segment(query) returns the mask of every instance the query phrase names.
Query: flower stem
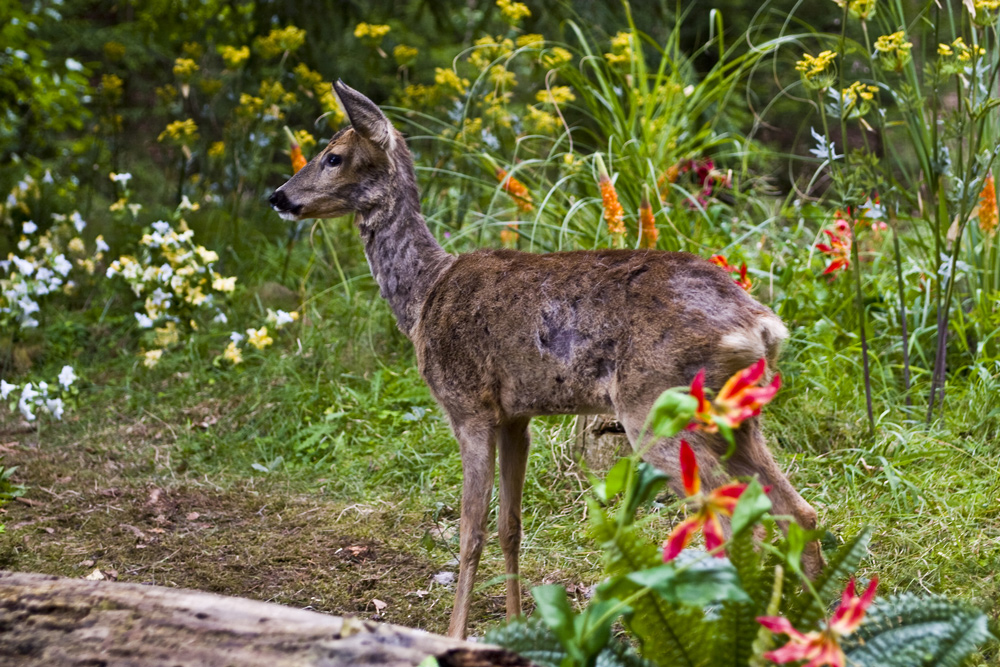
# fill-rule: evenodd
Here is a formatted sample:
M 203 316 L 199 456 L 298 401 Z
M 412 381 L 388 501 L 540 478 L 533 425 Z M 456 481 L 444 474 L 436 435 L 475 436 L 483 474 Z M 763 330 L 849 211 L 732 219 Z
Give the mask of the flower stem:
M 869 435 L 874 434 L 875 427 L 873 414 L 869 357 L 866 330 L 867 320 L 863 297 L 862 282 L 857 240 L 854 230 L 853 220 L 849 226 L 852 240 L 851 248 L 854 270 L 856 293 L 856 306 L 859 318 L 859 328 L 861 341 L 867 414 L 869 425 Z

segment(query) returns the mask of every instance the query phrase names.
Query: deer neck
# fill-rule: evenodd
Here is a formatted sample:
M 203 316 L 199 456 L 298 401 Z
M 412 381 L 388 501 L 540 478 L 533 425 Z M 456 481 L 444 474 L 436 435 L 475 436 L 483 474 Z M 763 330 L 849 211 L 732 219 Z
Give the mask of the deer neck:
M 428 228 L 420 211 L 419 194 L 411 167 L 399 171 L 378 205 L 358 214 L 358 223 L 368 263 L 382 295 L 389 303 L 401 331 L 411 338 L 425 299 L 431 287 L 455 258 L 443 250 Z

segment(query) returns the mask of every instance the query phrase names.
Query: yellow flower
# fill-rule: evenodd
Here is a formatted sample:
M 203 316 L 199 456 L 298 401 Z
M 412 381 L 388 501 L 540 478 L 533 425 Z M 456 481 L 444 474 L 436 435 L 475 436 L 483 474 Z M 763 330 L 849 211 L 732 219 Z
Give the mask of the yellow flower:
M 953 51 L 949 45 L 942 43 L 938 45 L 937 54 L 944 56 L 949 56 L 953 55 Z
M 235 69 L 249 59 L 250 54 L 250 50 L 248 46 L 235 47 L 228 45 L 220 46 L 218 51 L 222 57 L 225 64 L 229 69 Z
M 155 341 L 158 346 L 165 348 L 171 345 L 176 344 L 179 340 L 179 334 L 176 323 L 172 321 L 167 321 L 164 326 L 155 328 Z
M 240 364 L 243 360 L 241 350 L 237 347 L 235 342 L 230 341 L 223 354 L 223 357 L 234 365 Z
M 538 91 L 535 99 L 539 102 L 559 106 L 576 100 L 575 96 L 569 86 L 554 86 L 548 89 Z
M 70 252 L 77 254 L 83 254 L 86 252 L 84 243 L 82 239 L 78 237 L 74 237 L 68 244 L 67 247 Z
M 876 4 L 877 0 L 834 0 L 835 3 L 842 8 L 846 5 L 849 13 L 854 17 L 864 21 L 873 18 L 876 12 Z
M 372 46 L 378 46 L 384 37 L 391 29 L 390 25 L 378 24 L 370 24 L 362 22 L 357 25 L 354 32 L 354 36 L 359 39 Z
M 623 31 L 617 33 L 611 40 L 612 51 L 609 53 L 605 53 L 605 57 L 611 65 L 627 64 L 631 62 L 633 58 L 633 38 L 632 33 Z
M 308 90 L 312 90 L 317 94 L 321 94 L 323 89 L 328 87 L 323 81 L 322 75 L 312 70 L 305 63 L 298 63 L 293 71 L 300 86 Z
M 555 132 L 560 126 L 560 122 L 558 117 L 551 113 L 541 110 L 534 106 L 529 106 L 523 119 L 526 127 L 530 131 L 541 134 L 547 134 Z
M 265 37 L 258 37 L 255 41 L 255 47 L 263 58 L 272 58 L 282 55 L 287 52 L 292 52 L 301 47 L 305 40 L 306 31 L 290 25 L 283 29 L 274 29 Z
M 188 80 L 200 69 L 193 59 L 186 58 L 177 58 L 173 67 L 173 72 L 176 77 L 182 80 Z
M 222 141 L 216 141 L 211 144 L 208 150 L 208 156 L 212 158 L 220 158 L 224 156 L 225 152 L 225 143 Z
M 107 59 L 113 62 L 121 60 L 126 55 L 126 48 L 124 44 L 114 41 L 111 41 L 104 43 L 103 48 L 104 54 Z
M 143 364 L 148 368 L 154 368 L 159 362 L 164 350 L 160 349 L 150 350 L 145 352 L 143 356 Z
M 533 48 L 540 48 L 544 46 L 545 39 L 544 36 L 537 34 L 524 34 L 516 38 L 516 44 L 518 48 L 532 47 Z
M 435 83 L 445 89 L 451 90 L 460 95 L 464 95 L 469 84 L 469 80 L 458 76 L 454 70 L 437 67 L 435 69 Z
M 393 56 L 397 64 L 401 66 L 407 66 L 413 63 L 419 53 L 419 49 L 403 44 L 399 44 L 393 48 Z
M 901 72 L 903 68 L 911 59 L 911 51 L 913 44 L 905 39 L 905 32 L 901 30 L 889 35 L 880 36 L 875 43 L 875 48 L 880 64 L 887 70 Z
M 161 142 L 168 138 L 173 141 L 185 145 L 198 139 L 198 127 L 193 119 L 187 119 L 183 121 L 175 121 L 169 124 L 165 129 L 158 137 L 158 141 Z
M 127 201 L 125 198 L 121 198 L 109 206 L 109 211 L 116 212 L 124 210 Z
M 256 349 L 261 350 L 273 343 L 273 339 L 268 334 L 267 327 L 263 326 L 259 330 L 251 328 L 246 330 L 249 344 L 254 346 Z
M 572 53 L 563 47 L 553 47 L 542 54 L 540 59 L 543 65 L 550 69 L 556 69 L 572 61 Z
M 526 4 L 509 0 L 497 0 L 496 5 L 501 10 L 502 18 L 511 25 L 515 25 L 523 19 L 531 16 L 530 10 Z
M 235 288 L 236 277 L 223 277 L 216 273 L 213 280 L 212 287 L 214 290 L 227 293 L 232 292 Z
M 994 24 L 997 19 L 997 10 L 1000 9 L 1000 0 L 974 0 L 973 6 L 971 7 L 971 11 L 973 22 L 980 26 L 984 27 Z
M 515 73 L 507 69 L 504 65 L 499 64 L 492 67 L 489 72 L 488 76 L 491 82 L 496 86 L 500 88 L 513 88 L 517 86 L 517 81 Z
M 320 96 L 320 104 L 323 110 L 329 126 L 334 129 L 338 128 L 344 123 L 346 119 L 342 110 L 331 89 L 327 88 Z
M 515 43 L 509 38 L 485 36 L 474 41 L 474 47 L 467 60 L 478 69 L 484 71 L 498 59 L 508 55 L 512 52 Z
M 157 98 L 162 104 L 167 105 L 174 101 L 177 97 L 177 89 L 171 84 L 167 84 L 156 88 L 155 91 Z
M 846 117 L 857 117 L 865 115 L 870 111 L 875 94 L 879 89 L 875 86 L 857 81 L 852 83 L 849 87 L 841 91 L 842 99 L 842 111 Z
M 182 46 L 182 52 L 187 56 L 195 60 L 200 59 L 204 53 L 203 47 L 200 43 L 194 42 L 185 42 Z
M 101 91 L 103 95 L 107 100 L 109 104 L 114 105 L 121 101 L 123 86 L 123 82 L 121 78 L 114 74 L 104 74 L 101 78 Z
M 836 78 L 836 71 L 833 65 L 836 55 L 833 51 L 827 50 L 814 57 L 809 54 L 803 54 L 802 60 L 798 61 L 795 68 L 799 71 L 806 88 L 814 90 L 822 90 L 832 86 Z

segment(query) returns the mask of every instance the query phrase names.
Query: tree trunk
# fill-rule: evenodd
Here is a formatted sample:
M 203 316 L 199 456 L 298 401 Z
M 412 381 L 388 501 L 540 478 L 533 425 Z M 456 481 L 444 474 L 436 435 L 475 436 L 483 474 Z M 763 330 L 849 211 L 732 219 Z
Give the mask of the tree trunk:
M 435 656 L 441 667 L 492 665 L 528 666 L 532 663 L 497 647 L 451 639 L 408 628 L 322 614 L 273 604 L 188 590 L 134 584 L 69 579 L 54 576 L 0 571 L 0 662 L 7 667 L 125 667 L 231 666 L 250 667 L 331 667 L 365 665 L 417 666 L 429 656 Z
M 576 459 L 581 459 L 589 471 L 598 474 L 606 473 L 621 457 L 630 455 L 633 451 L 620 423 L 609 415 L 581 415 L 577 417 L 575 448 Z

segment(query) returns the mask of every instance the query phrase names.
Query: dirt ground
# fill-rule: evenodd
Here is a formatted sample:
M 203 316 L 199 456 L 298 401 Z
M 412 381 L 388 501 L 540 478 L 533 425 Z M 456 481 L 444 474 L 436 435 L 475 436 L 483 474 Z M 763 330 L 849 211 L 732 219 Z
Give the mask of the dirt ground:
M 448 579 L 457 570 L 447 557 L 421 547 L 421 537 L 439 528 L 428 517 L 408 515 L 389 505 L 347 505 L 326 500 L 321 492 L 291 491 L 288 477 L 243 477 L 222 486 L 214 479 L 175 474 L 170 464 L 171 426 L 143 417 L 134 420 L 110 413 L 102 427 L 74 429 L 73 424 L 43 425 L 40 432 L 10 415 L 0 422 L 0 461 L 6 466 L 19 466 L 13 479 L 28 486 L 26 494 L 0 509 L 7 533 L 0 535 L 0 568 L 77 577 L 103 577 L 120 581 L 182 587 L 274 602 L 342 615 L 348 614 L 441 632 L 445 631 L 453 599 Z M 503 620 L 502 585 L 476 594 L 472 632 Z

